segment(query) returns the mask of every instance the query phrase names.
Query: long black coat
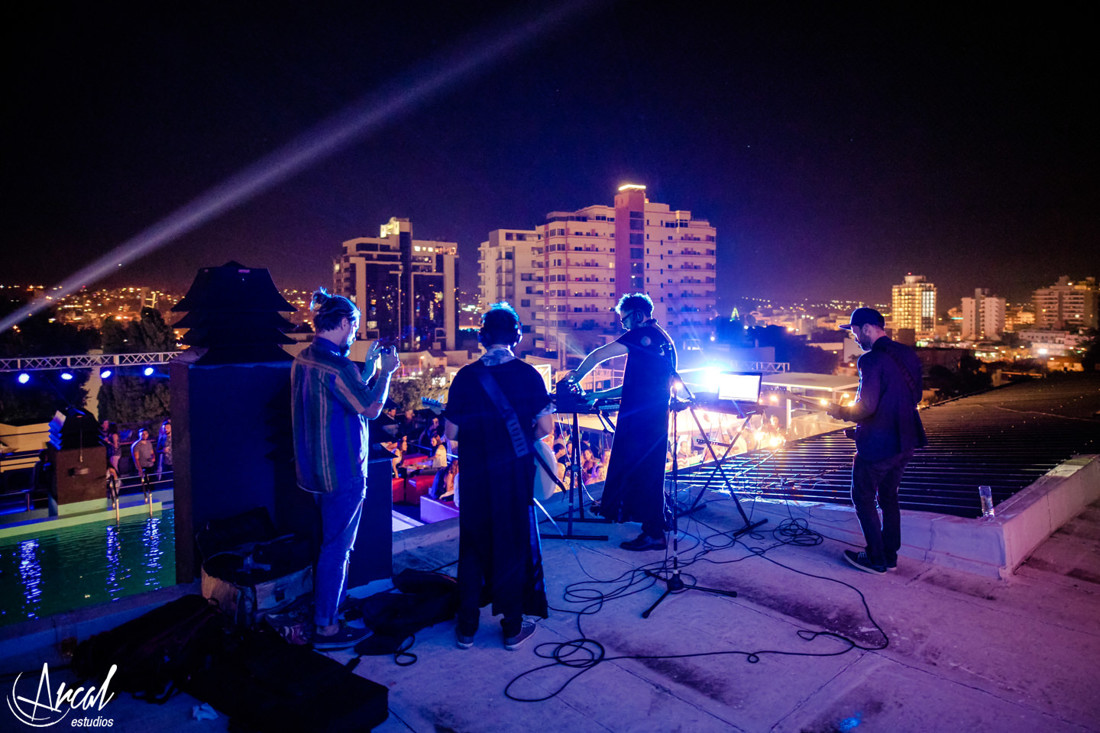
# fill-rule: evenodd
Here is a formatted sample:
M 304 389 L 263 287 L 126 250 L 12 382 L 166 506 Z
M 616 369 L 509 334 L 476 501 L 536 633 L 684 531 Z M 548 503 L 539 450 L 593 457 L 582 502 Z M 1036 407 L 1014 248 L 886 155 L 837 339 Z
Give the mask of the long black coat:
M 536 518 L 532 500 L 535 465 L 532 453 L 517 459 L 505 423 L 478 379 L 477 371 L 489 372 L 511 404 L 529 442 L 533 440 L 536 416 L 550 405 L 550 398 L 536 369 L 517 359 L 490 367 L 479 361 L 462 368 L 455 377 L 448 396 L 446 419 L 458 427 L 460 502 L 459 578 L 460 596 L 480 595 L 481 606 L 492 600 L 494 614 L 506 614 L 521 606 L 523 614 L 544 617 L 548 615 Z

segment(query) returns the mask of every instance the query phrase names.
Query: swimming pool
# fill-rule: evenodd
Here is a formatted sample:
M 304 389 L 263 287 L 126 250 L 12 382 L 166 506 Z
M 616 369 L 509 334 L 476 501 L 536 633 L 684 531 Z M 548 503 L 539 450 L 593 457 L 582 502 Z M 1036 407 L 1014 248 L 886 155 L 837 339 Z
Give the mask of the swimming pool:
M 118 524 L 111 520 L 52 529 L 47 526 L 38 533 L 0 540 L 0 627 L 94 605 L 175 584 L 174 511 L 169 506 L 151 517 L 147 515 L 124 516 Z

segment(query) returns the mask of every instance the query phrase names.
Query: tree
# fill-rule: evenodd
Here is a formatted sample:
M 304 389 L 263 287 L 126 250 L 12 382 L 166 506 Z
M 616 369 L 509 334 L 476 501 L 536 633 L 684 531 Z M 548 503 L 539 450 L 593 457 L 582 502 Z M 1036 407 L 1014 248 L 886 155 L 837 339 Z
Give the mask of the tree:
M 440 369 L 428 370 L 416 376 L 392 380 L 388 398 L 398 406 L 399 412 L 410 409 L 417 410 L 423 408 L 422 397 L 442 401 L 446 398 L 445 388 L 442 383 L 444 379 L 444 372 Z
M 955 372 L 945 366 L 939 365 L 933 365 L 929 370 L 925 384 L 926 388 L 935 389 L 938 401 L 979 392 L 989 389 L 992 385 L 992 376 L 984 369 L 985 365 L 971 354 L 967 353 L 960 356 L 958 368 Z
M 1100 336 L 1094 328 L 1090 333 L 1092 337 L 1090 341 L 1082 345 L 1084 349 L 1082 360 L 1082 366 L 1085 371 L 1093 371 L 1100 368 Z
M 169 385 L 167 377 L 159 376 L 148 377 L 138 374 L 123 374 L 115 374 L 110 380 L 104 381 L 98 396 L 98 419 L 129 425 L 143 424 L 147 425 L 162 421 L 170 415 Z
M 61 371 L 42 370 L 31 373 L 27 384 L 18 384 L 16 372 L 0 375 L 0 421 L 17 424 L 23 424 L 48 421 L 58 409 L 71 405 L 83 409 L 88 393 L 84 388 L 89 376 L 86 371 L 74 371 L 71 380 L 61 380 Z M 58 323 L 54 309 L 47 309 L 25 319 L 16 326 L 0 334 L 0 357 L 60 356 L 85 354 L 99 343 L 99 332 L 94 329 L 81 329 L 71 325 Z M 0 315 L 10 314 L 25 303 L 17 298 L 5 298 L 0 303 Z
M 751 342 L 746 341 L 747 331 L 743 322 L 737 318 L 719 318 L 714 321 L 714 325 L 716 334 L 716 341 L 728 344 L 736 348 L 751 347 Z
M 775 361 L 789 363 L 792 371 L 826 374 L 835 372 L 838 357 L 835 353 L 826 351 L 815 346 L 807 345 L 801 337 L 791 335 L 786 329 L 779 326 L 770 325 L 765 327 L 753 327 L 750 331 L 750 337 L 761 346 L 769 346 L 775 348 Z
M 150 423 L 161 421 L 170 415 L 170 404 L 168 378 L 159 372 L 148 378 L 140 373 L 140 366 L 121 369 L 109 380 L 104 382 L 98 397 L 98 419 L 127 424 Z M 175 334 L 158 311 L 143 307 L 140 320 L 123 323 L 109 317 L 104 323 L 102 330 L 102 344 L 105 353 L 143 353 L 171 351 L 175 349 Z
M 165 352 L 175 350 L 175 333 L 157 310 L 143 307 L 139 321 L 119 322 L 112 316 L 104 321 L 102 329 L 102 346 L 104 353 L 136 353 Z

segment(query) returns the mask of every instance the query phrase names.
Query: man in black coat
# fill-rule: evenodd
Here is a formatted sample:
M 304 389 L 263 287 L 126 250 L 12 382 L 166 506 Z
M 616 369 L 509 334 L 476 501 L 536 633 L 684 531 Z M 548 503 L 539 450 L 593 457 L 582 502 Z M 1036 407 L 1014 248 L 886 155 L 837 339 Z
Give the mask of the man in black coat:
M 614 522 L 639 521 L 642 531 L 636 538 L 619 544 L 622 548 L 633 551 L 663 550 L 666 546 L 665 531 L 669 524 L 664 498 L 664 478 L 668 439 L 669 404 L 676 365 L 676 352 L 670 337 L 653 317 L 653 302 L 644 292 L 623 295 L 616 307 L 625 333 L 618 339 L 593 350 L 569 377 L 577 383 L 597 365 L 611 358 L 627 355 L 622 386 L 590 393 L 588 398 L 621 397 L 618 420 L 599 510 L 600 514 Z
M 514 355 L 513 349 L 523 335 L 518 316 L 507 303 L 497 303 L 483 316 L 479 339 L 486 351 L 478 361 L 467 365 L 457 373 L 450 388 L 446 413 L 446 432 L 451 441 L 457 441 L 460 470 L 456 504 L 460 503 L 458 576 L 459 606 L 455 638 L 459 648 L 471 648 L 479 625 L 480 607 L 492 601 L 492 614 L 504 616 L 501 623 L 505 649 L 517 649 L 535 632 L 536 624 L 523 616 L 548 617 L 539 537 L 533 498 L 535 470 L 533 443 L 553 431 L 553 407 L 540 373 Z
M 834 417 L 856 423 L 855 438 L 857 451 L 852 470 L 852 499 L 867 544 L 864 552 L 844 551 L 845 559 L 858 569 L 878 575 L 896 567 L 900 540 L 900 510 L 898 502 L 898 489 L 902 475 L 916 448 L 928 445 L 917 409 L 922 393 L 921 363 L 912 349 L 886 337 L 883 315 L 871 308 L 857 308 L 842 329 L 849 330 L 865 352 L 858 361 L 860 384 L 856 402 L 849 406 L 834 406 L 827 411 Z M 875 498 L 882 513 L 881 524 Z

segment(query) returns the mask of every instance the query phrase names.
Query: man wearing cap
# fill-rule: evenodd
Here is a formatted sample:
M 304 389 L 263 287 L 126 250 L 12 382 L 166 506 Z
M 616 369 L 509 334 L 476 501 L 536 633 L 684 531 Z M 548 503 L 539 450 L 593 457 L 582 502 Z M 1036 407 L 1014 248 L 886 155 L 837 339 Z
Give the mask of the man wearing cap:
M 904 469 L 917 448 L 927 445 L 927 439 L 917 410 L 922 394 L 921 364 L 913 350 L 886 337 L 884 318 L 876 309 L 861 307 L 852 312 L 849 323 L 840 327 L 851 332 L 864 353 L 858 360 L 860 383 L 856 402 L 849 406 L 836 405 L 827 410 L 831 416 L 858 424 L 855 430 L 856 452 L 852 472 L 852 498 L 866 542 L 865 552 L 844 551 L 844 558 L 855 567 L 866 572 L 880 574 L 896 567 L 900 540 L 900 511 L 898 501 L 898 489 Z M 882 511 L 881 524 L 878 509 Z

